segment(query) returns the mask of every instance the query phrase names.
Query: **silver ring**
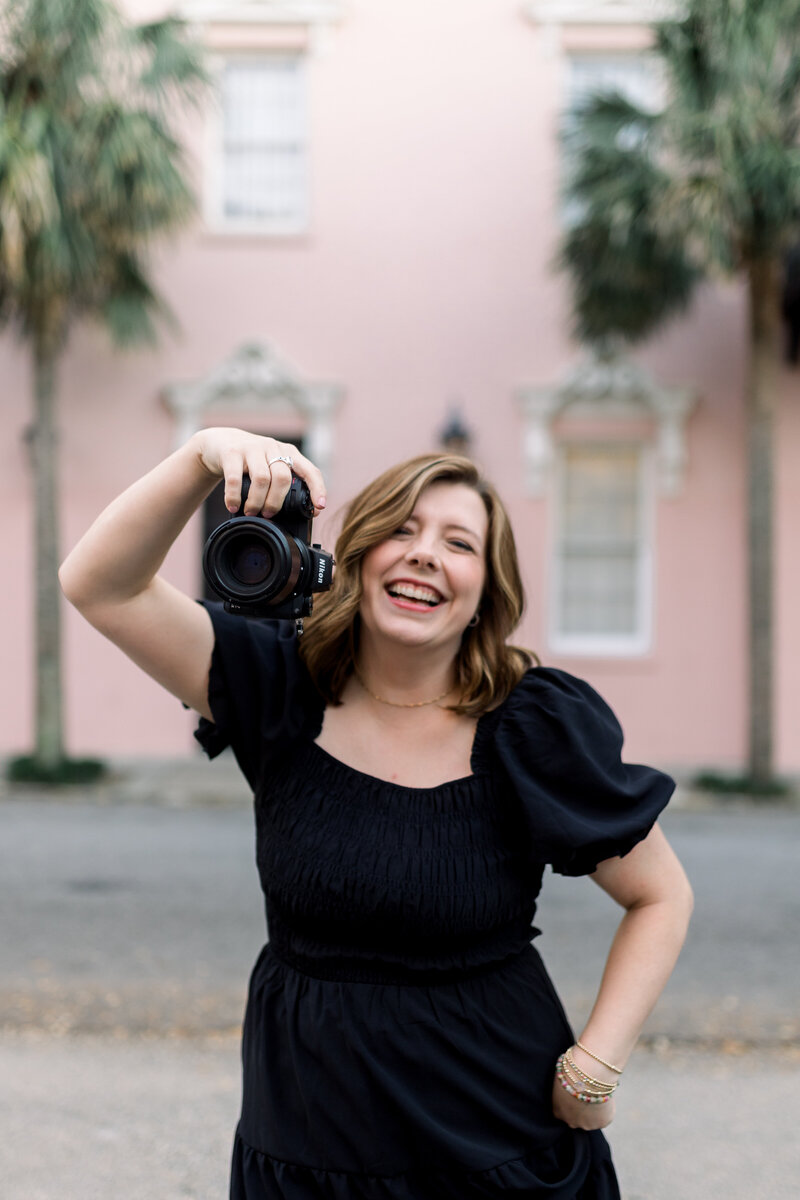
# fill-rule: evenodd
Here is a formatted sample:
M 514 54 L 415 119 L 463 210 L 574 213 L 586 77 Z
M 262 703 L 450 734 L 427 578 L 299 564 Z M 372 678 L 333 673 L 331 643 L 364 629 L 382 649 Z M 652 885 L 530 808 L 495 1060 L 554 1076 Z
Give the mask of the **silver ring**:
M 290 456 L 277 456 L 271 460 L 268 460 L 268 466 L 272 466 L 276 462 L 282 462 L 287 464 L 291 470 L 293 466 L 293 458 Z

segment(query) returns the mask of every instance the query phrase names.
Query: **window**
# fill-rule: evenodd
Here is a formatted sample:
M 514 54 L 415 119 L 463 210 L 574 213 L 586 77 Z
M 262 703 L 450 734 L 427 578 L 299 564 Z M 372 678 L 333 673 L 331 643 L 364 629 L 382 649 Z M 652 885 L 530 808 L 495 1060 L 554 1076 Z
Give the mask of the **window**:
M 221 75 L 221 108 L 216 151 L 217 177 L 212 188 L 212 223 L 225 229 L 282 234 L 304 233 L 308 223 L 308 165 L 305 58 L 300 55 L 271 55 L 227 59 Z
M 658 111 L 663 102 L 663 91 L 660 83 L 658 65 L 651 55 L 636 52 L 615 54 L 575 53 L 568 58 L 566 109 L 570 110 L 596 92 L 616 91 L 647 111 Z
M 562 444 L 557 471 L 555 549 L 552 574 L 551 643 L 555 651 L 586 654 L 637 654 L 645 652 L 650 642 L 651 577 L 649 479 L 645 447 L 635 442 L 613 444 L 584 442 Z
M 613 54 L 582 53 L 570 55 L 567 60 L 567 78 L 563 109 L 562 135 L 566 140 L 574 126 L 574 109 L 597 92 L 618 92 L 645 111 L 658 111 L 663 102 L 663 92 L 656 62 L 650 55 L 640 52 Z M 565 226 L 578 222 L 582 210 L 576 200 L 562 203 L 562 222 Z M 564 184 L 568 184 L 571 168 L 569 145 L 567 140 L 562 145 L 561 171 Z M 636 129 L 631 125 L 631 135 L 636 138 Z

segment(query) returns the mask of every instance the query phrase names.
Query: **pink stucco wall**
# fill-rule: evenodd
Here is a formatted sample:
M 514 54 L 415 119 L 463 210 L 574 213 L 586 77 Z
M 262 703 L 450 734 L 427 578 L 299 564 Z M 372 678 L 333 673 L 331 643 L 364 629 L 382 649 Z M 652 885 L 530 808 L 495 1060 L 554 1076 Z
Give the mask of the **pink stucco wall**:
M 554 658 L 546 644 L 548 501 L 525 495 L 521 417 L 513 394 L 521 385 L 557 383 L 578 352 L 569 340 L 566 286 L 552 271 L 557 225 L 558 154 L 555 141 L 564 61 L 514 0 L 463 0 L 456 8 L 443 0 L 350 0 L 345 19 L 310 62 L 312 218 L 308 235 L 288 239 L 210 234 L 201 223 L 156 257 L 158 280 L 182 323 L 179 338 L 166 332 L 158 349 L 123 356 L 92 327 L 77 330 L 61 368 L 63 547 L 71 545 L 105 502 L 172 449 L 173 421 L 158 397 L 165 385 L 206 374 L 247 339 L 266 339 L 307 377 L 339 383 L 345 395 L 336 417 L 330 515 L 318 528 L 323 540 L 333 538 L 337 508 L 374 473 L 402 457 L 434 447 L 450 401 L 457 396 L 475 437 L 474 455 L 499 486 L 514 519 L 525 569 L 530 607 L 519 640 L 597 685 L 623 717 L 630 755 L 675 767 L 741 765 L 746 739 L 746 626 L 742 385 L 745 366 L 745 309 L 737 287 L 705 290 L 687 318 L 670 326 L 640 357 L 664 382 L 696 385 L 702 399 L 689 422 L 689 467 L 683 492 L 657 505 L 655 637 L 652 652 L 638 659 Z M 71 612 L 64 611 L 68 743 L 74 752 L 174 754 L 189 750 L 191 718 Z M 0 526 L 6 560 L 3 633 L 4 708 L 0 753 L 25 750 L 31 739 L 31 553 L 23 430 L 30 419 L 28 366 L 24 355 L 7 332 L 0 337 L 3 420 Z M 780 769 L 800 771 L 800 683 L 792 665 L 800 654 L 800 571 L 795 524 L 800 509 L 798 376 L 787 375 L 778 443 L 777 749 Z M 171 579 L 192 593 L 198 590 L 200 535 L 195 523 L 175 547 L 165 569 Z M 203 178 L 204 131 L 198 122 L 189 129 L 199 179 Z M 218 44 L 249 38 L 245 29 L 217 32 Z M 642 33 L 622 30 L 613 35 L 635 46 Z

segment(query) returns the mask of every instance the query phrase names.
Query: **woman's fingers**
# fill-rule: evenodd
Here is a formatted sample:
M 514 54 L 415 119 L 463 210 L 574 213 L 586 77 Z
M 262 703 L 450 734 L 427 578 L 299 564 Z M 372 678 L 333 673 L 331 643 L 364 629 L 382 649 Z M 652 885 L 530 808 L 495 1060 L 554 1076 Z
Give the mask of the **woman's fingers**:
M 261 487 L 253 494 L 253 503 L 252 512 L 260 512 L 266 517 L 272 517 L 280 510 L 291 485 L 293 475 L 298 476 L 307 484 L 316 514 L 325 507 L 326 501 L 324 482 L 321 472 L 291 444 L 281 443 L 266 439 L 272 443 L 267 452 L 266 465 L 270 477 L 264 492 L 264 498 L 260 508 L 256 510 L 255 505 L 262 496 Z M 249 500 L 245 511 L 251 513 Z
M 288 459 L 293 460 L 293 456 L 289 451 L 293 448 L 278 445 L 275 454 L 271 455 L 267 463 L 270 479 L 262 510 L 265 517 L 273 517 L 281 508 L 292 482 L 293 464 L 284 460 Z
M 315 512 L 321 511 L 326 503 L 324 480 L 317 467 L 291 444 L 236 429 L 222 428 L 205 430 L 202 435 L 203 461 L 210 471 L 219 470 L 224 479 L 224 497 L 227 510 L 237 513 L 242 503 L 242 475 L 247 473 L 251 482 L 243 511 L 248 515 L 263 515 L 271 518 L 280 510 L 291 485 L 293 473 L 304 480 L 308 486 Z
M 324 478 L 319 470 L 311 461 L 294 449 L 293 454 L 293 472 L 303 479 L 308 486 L 316 514 L 326 507 L 326 495 Z M 293 448 L 289 448 L 291 453 Z
M 220 464 L 224 480 L 224 499 L 226 507 L 231 514 L 237 512 L 241 505 L 242 485 L 242 479 L 244 472 L 244 459 L 241 451 L 231 447 L 220 454 Z

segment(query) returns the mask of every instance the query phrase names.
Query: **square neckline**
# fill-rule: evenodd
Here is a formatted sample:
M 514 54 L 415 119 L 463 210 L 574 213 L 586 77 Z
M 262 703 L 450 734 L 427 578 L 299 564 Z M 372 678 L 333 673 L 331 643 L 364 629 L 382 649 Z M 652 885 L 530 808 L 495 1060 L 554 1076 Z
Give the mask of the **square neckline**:
M 365 772 L 330 753 L 321 746 L 316 739 L 321 733 L 325 707 L 323 706 L 320 715 L 319 725 L 309 743 L 316 753 L 322 756 L 337 768 L 374 784 L 414 793 L 435 792 L 445 788 L 468 785 L 482 776 L 481 763 L 482 744 L 487 723 L 486 719 L 494 715 L 499 710 L 495 709 L 481 714 L 476 721 L 469 757 L 470 773 L 432 785 L 416 786 L 402 783 Z

